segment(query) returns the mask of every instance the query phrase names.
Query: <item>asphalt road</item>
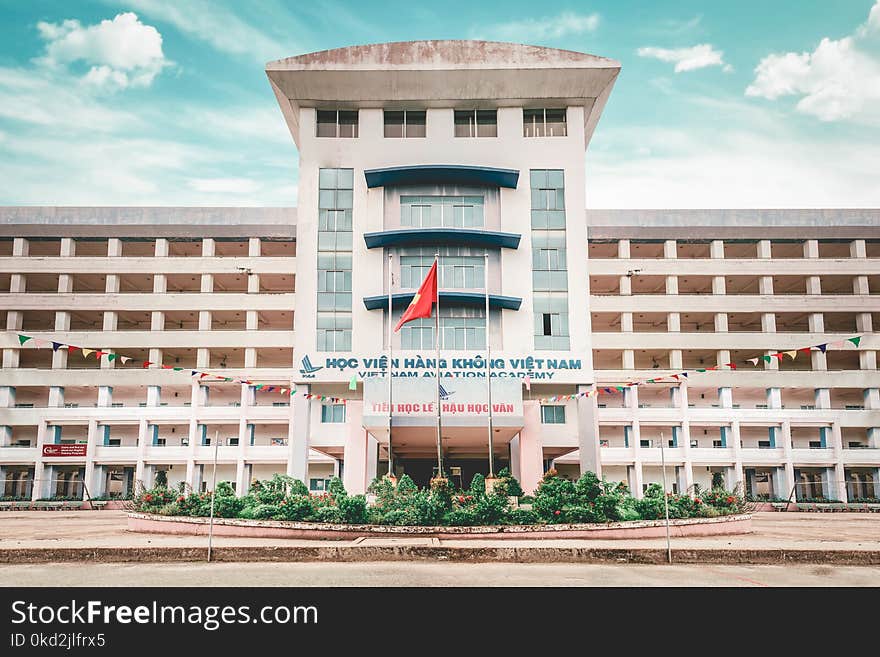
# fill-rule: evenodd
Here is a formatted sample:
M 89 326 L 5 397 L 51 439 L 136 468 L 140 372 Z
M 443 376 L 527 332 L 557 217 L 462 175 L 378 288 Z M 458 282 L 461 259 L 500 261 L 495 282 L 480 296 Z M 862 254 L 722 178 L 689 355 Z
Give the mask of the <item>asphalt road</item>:
M 819 565 L 751 566 L 690 565 L 524 564 L 489 563 L 475 564 L 408 562 L 353 563 L 288 563 L 268 562 L 262 563 L 24 564 L 0 566 L 0 586 L 148 586 L 152 587 L 171 586 L 418 586 L 706 586 L 745 587 L 768 586 L 880 586 L 880 567 L 835 567 Z

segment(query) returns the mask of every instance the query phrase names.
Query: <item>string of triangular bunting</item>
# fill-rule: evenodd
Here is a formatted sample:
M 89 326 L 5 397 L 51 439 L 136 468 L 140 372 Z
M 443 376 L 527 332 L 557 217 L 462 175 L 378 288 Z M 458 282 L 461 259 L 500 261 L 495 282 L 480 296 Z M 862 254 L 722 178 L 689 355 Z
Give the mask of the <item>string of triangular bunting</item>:
M 220 382 L 244 384 L 253 387 L 255 391 L 268 392 L 276 392 L 281 395 L 292 396 L 298 392 L 294 386 L 286 387 L 278 385 L 260 384 L 248 379 L 222 376 L 212 373 L 190 368 L 180 367 L 146 361 L 142 361 L 129 356 L 97 349 L 86 348 L 57 341 L 38 338 L 22 334 L 16 334 L 21 347 L 27 345 L 34 348 L 51 348 L 55 353 L 60 349 L 64 349 L 71 353 L 79 352 L 84 359 L 94 354 L 97 359 L 106 358 L 108 362 L 119 360 L 124 366 L 130 362 L 137 364 L 146 369 L 154 366 L 159 369 L 181 372 L 189 371 L 191 376 L 206 382 Z M 327 402 L 344 404 L 346 399 L 308 393 L 303 393 L 303 397 Z
M 645 384 L 680 381 L 687 378 L 694 373 L 703 373 L 725 369 L 734 370 L 738 369 L 738 364 L 732 362 L 711 367 L 679 372 L 674 374 L 629 382 L 624 385 L 605 387 L 597 387 L 587 391 L 572 394 L 560 395 L 539 399 L 539 403 L 573 400 L 579 398 L 596 396 L 601 393 L 610 394 L 622 393 L 626 388 Z M 749 363 L 757 368 L 759 362 L 772 362 L 774 358 L 779 362 L 788 356 L 792 359 L 796 358 L 799 353 L 809 353 L 815 350 L 825 353 L 828 348 L 841 348 L 849 344 L 858 347 L 862 338 L 861 334 L 841 340 L 804 347 L 792 350 L 788 350 L 745 360 L 739 364 Z

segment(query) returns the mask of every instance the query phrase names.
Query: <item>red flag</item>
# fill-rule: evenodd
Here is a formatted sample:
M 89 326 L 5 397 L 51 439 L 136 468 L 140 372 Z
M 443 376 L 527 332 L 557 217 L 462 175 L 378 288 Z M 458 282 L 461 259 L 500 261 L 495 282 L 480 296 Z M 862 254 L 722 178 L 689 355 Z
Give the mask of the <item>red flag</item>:
M 394 329 L 395 333 L 399 330 L 403 324 L 418 318 L 426 318 L 431 317 L 433 304 L 437 302 L 437 262 L 435 261 L 427 275 Z

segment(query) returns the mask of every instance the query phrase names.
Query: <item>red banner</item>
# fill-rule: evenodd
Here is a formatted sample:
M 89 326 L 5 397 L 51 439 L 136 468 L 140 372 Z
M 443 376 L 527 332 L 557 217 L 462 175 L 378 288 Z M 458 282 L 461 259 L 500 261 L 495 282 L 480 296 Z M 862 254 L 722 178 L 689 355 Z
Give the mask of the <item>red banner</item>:
M 42 450 L 42 457 L 85 457 L 87 450 L 87 444 L 44 444 Z

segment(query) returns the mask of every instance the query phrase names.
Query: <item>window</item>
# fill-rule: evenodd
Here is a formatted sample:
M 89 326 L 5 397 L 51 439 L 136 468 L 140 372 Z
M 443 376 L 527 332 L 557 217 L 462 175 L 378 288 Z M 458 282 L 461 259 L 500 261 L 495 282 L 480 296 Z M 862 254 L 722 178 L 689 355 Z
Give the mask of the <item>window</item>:
M 387 138 L 422 138 L 426 136 L 426 111 L 422 110 L 384 110 L 384 136 Z
M 565 407 L 560 405 L 541 405 L 541 419 L 543 424 L 565 424 Z
M 345 406 L 342 404 L 324 404 L 322 407 L 322 414 L 321 419 L 322 423 L 345 423 Z
M 109 446 L 117 447 L 121 446 L 121 439 L 112 439 L 112 438 L 107 440 L 106 445 Z
M 228 446 L 238 446 L 239 444 L 239 437 L 235 436 L 237 437 L 227 437 L 226 444 Z
M 485 349 L 486 341 L 486 327 L 484 308 L 441 308 L 440 323 L 441 348 L 450 350 Z M 435 348 L 435 318 L 421 318 L 407 323 L 401 329 L 401 349 L 419 350 Z
M 531 170 L 530 175 L 531 197 L 532 251 L 533 296 L 535 349 L 568 349 L 570 345 L 568 326 L 566 227 L 564 197 L 564 172 L 560 170 Z
M 329 490 L 329 485 L 330 479 L 320 478 L 310 478 L 309 490 L 313 492 L 324 492 Z
M 317 137 L 332 137 L 353 138 L 358 137 L 358 110 L 317 110 Z
M 351 351 L 352 265 L 352 255 L 353 169 L 320 169 L 319 175 L 318 253 L 317 260 L 317 350 L 322 351 Z
M 454 117 L 455 137 L 497 137 L 497 110 L 454 110 Z
M 566 108 L 559 109 L 523 109 L 523 137 L 534 137 L 567 136 Z
M 652 445 L 652 441 L 648 439 L 640 439 L 640 447 L 645 448 L 650 448 Z
M 484 198 L 480 196 L 401 196 L 401 225 L 421 228 L 426 227 L 484 227 Z
M 441 255 L 439 266 L 439 283 L 441 288 L 450 289 L 485 288 L 485 260 L 484 256 L 456 255 Z M 400 259 L 401 283 L 402 288 L 417 288 L 423 281 L 434 261 L 434 254 L 428 254 L 426 249 L 419 255 L 402 255 Z

